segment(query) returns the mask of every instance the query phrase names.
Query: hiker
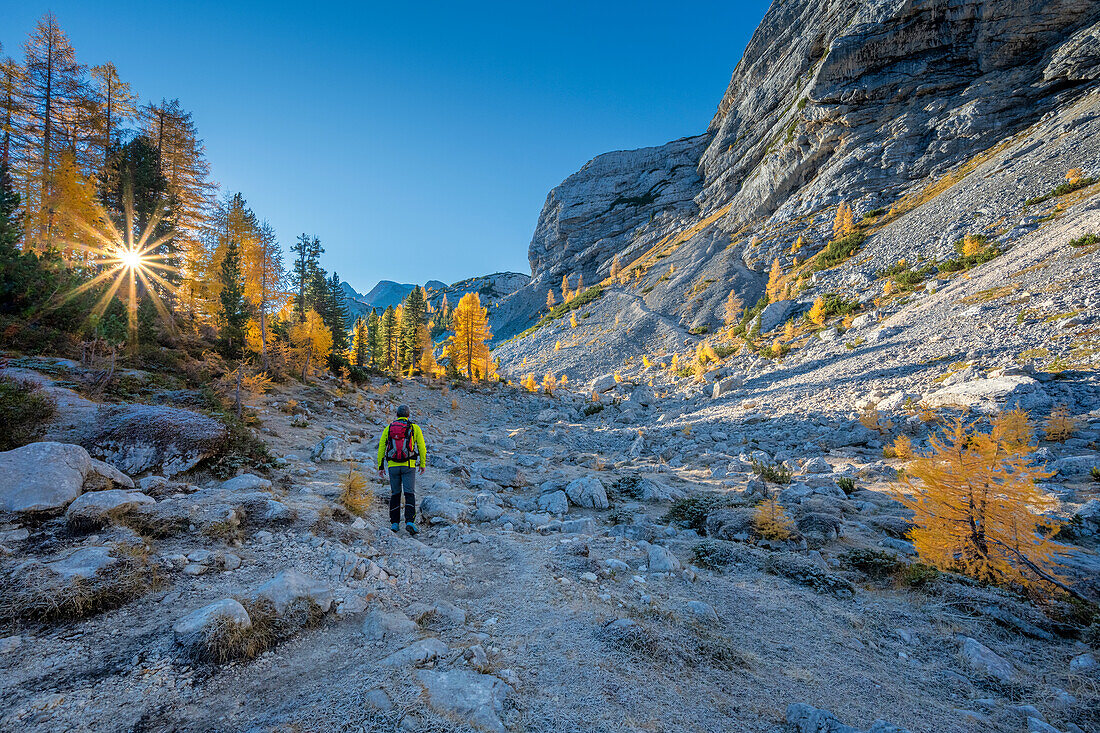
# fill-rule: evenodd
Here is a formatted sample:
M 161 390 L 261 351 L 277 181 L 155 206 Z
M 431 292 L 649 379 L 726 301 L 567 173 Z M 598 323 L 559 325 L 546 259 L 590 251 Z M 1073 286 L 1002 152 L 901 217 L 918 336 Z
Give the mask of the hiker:
M 383 430 L 379 442 L 377 457 L 379 477 L 385 479 L 385 469 L 388 464 L 391 493 L 389 505 L 391 528 L 393 532 L 399 532 L 401 515 L 401 497 L 404 492 L 406 530 L 414 536 L 419 531 L 415 523 L 416 505 L 414 489 L 417 463 L 421 474 L 426 470 L 426 446 L 421 428 L 410 421 L 410 408 L 405 404 L 397 408 L 397 419 Z

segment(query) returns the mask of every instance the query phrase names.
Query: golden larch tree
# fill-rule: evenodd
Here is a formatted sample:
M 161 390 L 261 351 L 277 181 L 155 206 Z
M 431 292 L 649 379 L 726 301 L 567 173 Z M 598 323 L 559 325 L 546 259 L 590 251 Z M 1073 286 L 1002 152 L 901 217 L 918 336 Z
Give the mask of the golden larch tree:
M 474 291 L 463 296 L 452 313 L 453 333 L 450 342 L 449 354 L 452 361 L 458 369 L 464 370 L 468 378 L 474 379 L 476 373 L 487 377 L 490 372 L 489 365 L 489 348 L 486 342 L 492 338 L 487 321 L 487 309 L 481 306 L 479 295 Z
M 842 202 L 838 207 L 833 229 L 835 239 L 841 239 L 850 235 L 854 232 L 854 222 L 852 209 L 847 202 Z
M 556 306 L 556 302 L 553 289 L 549 289 L 548 291 L 545 305 L 548 310 L 552 309 Z
M 783 281 L 782 268 L 777 257 L 773 262 L 769 275 L 766 291 L 769 301 L 773 303 L 784 299 L 784 285 Z
M 613 259 L 611 265 L 609 275 L 610 279 L 615 280 L 617 279 L 621 271 L 621 266 L 620 255 L 616 254 Z
M 291 343 L 302 366 L 302 377 L 303 381 L 307 378 L 310 370 L 311 363 L 316 362 L 324 363 L 332 347 L 332 333 L 321 317 L 315 310 L 309 309 L 303 321 L 293 323 L 290 327 L 289 335 Z
M 743 302 L 735 290 L 731 290 L 726 300 L 724 308 L 724 322 L 727 327 L 731 327 L 738 323 L 743 307 Z
M 819 296 L 814 302 L 807 316 L 811 322 L 822 327 L 825 323 L 826 317 L 823 297 Z
M 944 570 L 958 570 L 986 582 L 1006 582 L 1031 587 L 1048 584 L 1067 589 L 1059 575 L 1057 555 L 1062 547 L 1051 540 L 1059 525 L 1041 514 L 1058 503 L 1035 485 L 1054 474 L 1031 464 L 1028 453 L 956 417 L 943 434 L 930 437 L 931 452 L 915 455 L 907 467 L 903 490 L 896 493 L 899 501 L 914 513 L 911 538 L 922 561 Z

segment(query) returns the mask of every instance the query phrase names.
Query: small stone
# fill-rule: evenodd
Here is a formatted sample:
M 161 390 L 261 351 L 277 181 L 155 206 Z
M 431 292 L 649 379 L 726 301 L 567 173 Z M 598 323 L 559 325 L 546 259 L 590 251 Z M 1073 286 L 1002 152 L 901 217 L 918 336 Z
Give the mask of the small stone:
M 585 572 L 580 575 L 580 579 L 585 582 L 590 583 L 596 583 L 598 580 L 596 574 L 589 571 L 590 572 Z

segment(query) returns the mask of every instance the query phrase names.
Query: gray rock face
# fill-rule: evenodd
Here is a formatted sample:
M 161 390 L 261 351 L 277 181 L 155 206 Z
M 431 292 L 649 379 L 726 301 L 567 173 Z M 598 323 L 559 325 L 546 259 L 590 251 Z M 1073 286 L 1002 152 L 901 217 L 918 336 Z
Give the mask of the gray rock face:
M 712 394 L 712 398 L 717 399 L 726 396 L 730 393 L 735 391 L 743 386 L 744 382 L 744 375 L 736 374 L 719 380 L 713 385 Z
M 55 512 L 64 509 L 87 489 L 108 488 L 113 484 L 134 488 L 133 481 L 114 467 L 91 457 L 82 446 L 50 442 L 29 444 L 0 454 L 0 510 L 12 512 Z
M 222 448 L 227 437 L 226 428 L 216 420 L 192 411 L 168 407 L 148 405 L 125 405 L 100 408 L 95 424 L 81 442 L 91 454 L 132 475 L 156 470 L 160 475 L 169 477 L 190 469 L 206 458 L 216 455 Z
M 109 513 L 113 511 L 123 511 L 142 505 L 150 505 L 156 503 L 152 498 L 140 492 L 110 489 L 101 491 L 96 491 L 83 494 L 70 504 L 65 515 L 68 524 L 75 527 L 94 527 L 106 523 Z
M 545 280 L 556 288 L 563 273 L 583 276 L 586 282 L 593 283 L 605 276 L 615 254 L 622 252 L 622 263 L 629 263 L 639 254 L 630 247 L 632 230 L 649 222 L 651 213 L 658 212 L 661 218 L 669 220 L 695 212 L 697 208 L 693 200 L 701 188 L 696 166 L 710 136 L 705 135 L 679 140 L 657 147 L 607 153 L 596 157 L 550 192 L 543 207 L 529 250 L 531 268 L 536 281 Z
M 795 306 L 794 302 L 790 300 L 781 300 L 768 304 L 760 314 L 759 319 L 759 328 L 761 334 L 765 334 L 776 328 L 785 322 Z
M 503 702 L 512 691 L 510 686 L 497 677 L 463 670 L 438 671 L 432 670 L 422 670 L 417 673 L 417 678 L 427 691 L 429 703 L 433 709 L 445 714 L 454 715 L 466 720 L 476 729 L 490 733 L 504 733 L 505 729 L 498 715 L 503 711 Z
M 564 490 L 570 501 L 577 506 L 598 509 L 607 509 L 610 504 L 604 487 L 600 480 L 591 476 L 573 480 L 568 483 Z

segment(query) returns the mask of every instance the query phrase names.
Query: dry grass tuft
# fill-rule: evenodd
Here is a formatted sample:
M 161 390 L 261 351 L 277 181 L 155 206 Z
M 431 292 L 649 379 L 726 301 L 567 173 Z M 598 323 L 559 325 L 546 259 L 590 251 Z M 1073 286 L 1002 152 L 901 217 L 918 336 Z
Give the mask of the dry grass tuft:
M 300 599 L 289 605 L 280 617 L 269 598 L 254 599 L 238 599 L 249 615 L 252 624 L 248 627 L 226 620 L 222 620 L 212 625 L 201 640 L 190 649 L 190 657 L 195 662 L 218 665 L 233 661 L 253 659 L 304 628 L 316 627 L 326 615 L 313 599 Z
M 1053 442 L 1064 442 L 1070 438 L 1077 428 L 1077 421 L 1070 413 L 1067 405 L 1059 405 L 1053 409 L 1046 423 L 1044 432 L 1046 440 Z
M 370 496 L 366 490 L 367 486 L 366 480 L 358 468 L 354 461 L 349 467 L 347 474 L 341 479 L 341 492 L 338 501 L 352 513 L 361 516 L 365 516 L 369 510 L 371 502 Z

